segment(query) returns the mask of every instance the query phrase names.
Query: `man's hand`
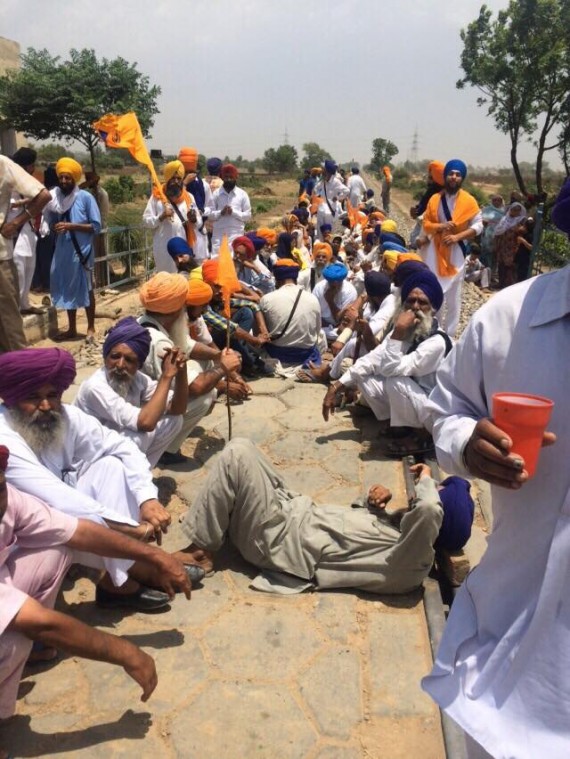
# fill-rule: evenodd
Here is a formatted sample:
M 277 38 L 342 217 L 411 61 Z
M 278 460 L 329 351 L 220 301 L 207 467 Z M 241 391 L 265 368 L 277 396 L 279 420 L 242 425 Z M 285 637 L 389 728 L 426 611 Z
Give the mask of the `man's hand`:
M 265 343 L 269 342 L 271 338 L 267 334 L 259 335 L 249 335 L 248 342 L 252 345 L 256 347 L 262 347 Z
M 328 421 L 330 415 L 334 415 L 337 393 L 339 390 L 337 383 L 332 383 L 329 387 L 325 395 L 322 406 L 322 414 L 325 421 Z
M 145 521 L 151 524 L 154 531 L 157 544 L 161 546 L 162 540 L 162 533 L 166 533 L 171 522 L 171 517 L 168 511 L 155 499 L 149 499 L 142 504 L 140 508 L 140 517 L 141 521 Z
M 193 224 L 196 223 L 197 219 L 197 215 L 195 210 L 194 209 L 190 209 L 187 214 L 187 221 Z
M 443 243 L 447 246 L 451 246 L 459 241 L 459 239 L 458 235 L 450 234 L 444 234 L 443 238 L 442 239 Z
M 191 596 L 191 585 L 185 570 L 183 563 L 172 555 L 161 550 L 157 550 L 153 562 L 156 573 L 156 578 L 151 582 L 168 594 L 171 600 L 174 598 L 177 591 L 183 592 L 188 600 Z
M 232 207 L 228 203 L 221 211 L 221 216 L 223 216 L 232 215 L 233 211 Z
M 378 484 L 379 485 L 374 485 L 369 489 L 368 496 L 368 504 L 373 507 L 383 510 L 392 498 L 392 494 L 390 490 L 386 488 L 382 485 Z
M 157 686 L 158 680 L 156 669 L 154 661 L 151 657 L 136 646 L 132 644 L 132 649 L 130 649 L 126 661 L 123 665 L 125 672 L 141 686 L 143 692 L 141 697 L 141 701 L 146 702 Z
M 53 230 L 58 234 L 62 234 L 68 231 L 70 231 L 71 225 L 72 227 L 71 223 L 62 221 L 53 225 Z
M 439 227 L 439 231 L 452 233 L 455 229 L 455 223 L 452 221 L 446 221 L 448 222 L 440 223 Z
M 409 309 L 401 312 L 396 321 L 392 335 L 392 339 L 403 341 L 409 336 L 415 325 L 419 323 L 419 320 L 416 314 L 413 310 Z
M 429 240 L 427 237 L 421 235 L 416 238 L 416 242 L 415 244 L 417 249 L 421 248 L 428 244 Z
M 464 450 L 464 460 L 469 471 L 473 476 L 483 479 L 492 484 L 511 489 L 519 489 L 528 479 L 528 474 L 524 467 L 524 462 L 521 457 L 510 453 L 512 446 L 512 439 L 488 418 L 482 418 L 477 424 Z M 556 441 L 556 434 L 549 432 L 544 432 L 542 447 L 553 445 Z
M 167 204 L 162 212 L 159 217 L 159 221 L 163 221 L 167 218 L 169 218 L 173 217 L 174 213 L 174 212 L 171 206 Z
M 179 348 L 175 347 L 167 350 L 164 355 L 162 361 L 162 375 L 170 379 L 174 378 L 185 364 L 187 359 L 184 353 Z
M 220 360 L 220 366 L 226 374 L 238 370 L 241 364 L 241 355 L 237 352 L 233 350 L 224 348 Z
M 430 468 L 427 464 L 419 463 L 414 465 L 410 466 L 410 470 L 414 477 L 417 482 L 427 477 L 431 477 L 431 472 Z
M 20 227 L 15 221 L 7 222 L 2 225 L 1 229 L 1 233 L 4 238 L 9 239 L 15 238 L 19 231 Z
M 224 380 L 220 380 L 219 389 L 227 394 L 230 399 L 239 401 L 244 400 L 252 393 L 251 388 L 243 382 L 243 380 L 238 381 L 234 380 L 230 380 L 229 383 Z

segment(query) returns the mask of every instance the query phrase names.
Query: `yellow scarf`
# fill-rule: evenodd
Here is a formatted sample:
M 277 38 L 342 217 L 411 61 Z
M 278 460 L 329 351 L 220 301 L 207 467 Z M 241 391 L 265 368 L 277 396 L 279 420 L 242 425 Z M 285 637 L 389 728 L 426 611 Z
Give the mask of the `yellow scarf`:
M 443 242 L 443 235 L 448 234 L 436 229 L 440 223 L 438 211 L 443 193 L 436 193 L 430 199 L 424 215 L 423 225 L 427 234 L 432 236 L 437 255 L 438 275 L 444 277 L 451 277 L 457 275 L 457 269 L 450 262 L 452 246 L 446 246 Z M 464 190 L 460 189 L 457 194 L 452 217 L 455 227 L 452 233 L 456 234 L 464 231 L 468 228 L 469 221 L 479 213 L 479 206 L 474 197 Z

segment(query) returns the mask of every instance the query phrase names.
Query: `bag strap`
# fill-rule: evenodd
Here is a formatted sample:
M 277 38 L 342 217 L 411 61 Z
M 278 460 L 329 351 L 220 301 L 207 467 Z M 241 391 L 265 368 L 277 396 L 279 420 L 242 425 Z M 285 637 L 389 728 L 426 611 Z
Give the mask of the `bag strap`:
M 445 217 L 447 221 L 452 221 L 452 216 L 444 193 L 442 193 L 441 198 L 442 205 Z M 467 251 L 466 245 L 462 239 L 458 243 L 464 255 L 466 255 Z
M 89 256 L 84 256 L 79 245 L 76 235 L 73 231 L 69 231 L 74 250 L 79 260 L 82 267 L 87 271 L 89 271 L 88 260 Z M 70 222 L 70 212 L 68 209 L 62 216 L 62 221 Z
M 332 207 L 328 199 L 326 188 L 326 183 L 324 179 L 323 181 L 323 189 L 326 201 L 330 211 L 333 217 L 335 217 L 335 212 Z
M 277 340 L 282 338 L 285 334 L 289 326 L 297 308 L 299 302 L 302 295 L 303 290 L 299 289 L 291 311 L 284 327 L 279 334 L 271 336 L 271 340 Z

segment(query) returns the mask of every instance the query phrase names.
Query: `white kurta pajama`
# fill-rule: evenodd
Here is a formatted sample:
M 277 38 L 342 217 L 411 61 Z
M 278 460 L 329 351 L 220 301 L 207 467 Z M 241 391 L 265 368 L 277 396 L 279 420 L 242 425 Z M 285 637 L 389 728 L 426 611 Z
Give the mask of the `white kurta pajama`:
M 323 224 L 330 224 L 333 229 L 338 228 L 340 224 L 340 215 L 342 211 L 341 201 L 347 197 L 349 193 L 349 189 L 342 181 L 339 175 L 335 175 L 325 182 L 324 179 L 320 180 L 315 187 L 314 194 L 324 200 L 319 205 L 317 211 L 316 231 L 319 241 L 323 238 L 320 228 Z
M 453 338 L 458 327 L 461 308 L 462 287 L 464 276 L 465 258 L 461 246 L 457 243 L 451 246 L 450 263 L 458 271 L 453 277 L 443 277 L 439 274 L 437 252 L 433 240 L 430 240 L 429 244 L 420 251 L 427 265 L 437 278 L 444 292 L 444 301 L 442 307 L 437 315 L 442 328 Z M 480 235 L 483 230 L 483 221 L 481 211 L 469 221 L 468 228 L 475 230 L 476 235 Z M 456 195 L 445 195 L 450 213 L 452 214 L 455 207 Z M 440 200 L 438 208 L 438 221 L 442 223 L 448 222 Z
M 134 444 L 117 433 L 104 427 L 94 418 L 75 407 L 64 404 L 62 408 L 65 430 L 62 446 L 56 449 L 48 449 L 36 455 L 20 435 L 12 429 L 7 409 L 0 405 L 0 439 L 11 451 L 6 477 L 8 482 L 23 492 L 38 497 L 52 507 L 72 516 L 85 518 L 104 525 L 106 520 L 135 526 L 140 523 L 140 507 L 145 501 L 157 498 L 157 490 L 153 483 L 149 463 L 145 456 Z M 116 586 L 125 583 L 131 561 L 105 558 L 104 563 Z
M 350 202 L 353 208 L 357 208 L 364 198 L 367 188 L 363 178 L 358 174 L 352 174 L 347 180 L 347 184 L 349 191 L 349 196 Z
M 35 221 L 30 219 L 21 228 L 13 246 L 13 259 L 18 275 L 18 279 L 20 299 L 20 309 L 24 310 L 30 308 L 29 294 L 36 263 L 36 251 L 38 236 L 43 237 L 49 235 L 49 225 L 42 214 L 37 234 L 33 225 Z M 7 217 L 8 222 L 20 215 L 23 207 L 12 207 Z M 19 193 L 13 193 L 12 202 L 23 199 Z
M 356 385 L 379 421 L 390 419 L 391 426 L 408 426 L 420 429 L 430 422 L 427 410 L 427 398 L 435 383 L 435 374 L 446 354 L 447 344 L 441 335 L 436 334 L 422 341 L 413 352 L 407 353 L 411 343 L 394 339 L 390 336 L 374 350 L 359 359 L 340 379 L 341 384 L 350 387 Z
M 155 264 L 155 272 L 164 271 L 171 273 L 177 273 L 177 267 L 172 257 L 168 254 L 167 247 L 168 241 L 175 236 L 187 240 L 186 230 L 182 222 L 174 210 L 172 217 L 166 218 L 161 221 L 159 217 L 164 212 L 164 203 L 153 195 L 149 199 L 143 215 L 143 226 L 153 230 L 153 253 Z M 195 230 L 202 226 L 202 220 L 200 212 L 194 200 L 190 194 L 191 202 L 190 208 L 184 199 L 176 205 L 185 221 L 191 209 L 196 213 L 197 220 L 195 224 Z M 197 257 L 202 256 L 207 257 L 199 246 L 205 244 L 207 249 L 207 240 L 203 243 L 199 234 L 195 231 L 198 248 L 195 252 Z M 170 205 L 174 205 L 171 201 Z
M 505 289 L 479 310 L 438 374 L 438 384 L 430 399 L 434 409 L 434 435 L 439 463 L 447 471 L 467 477 L 461 454 L 479 418 L 491 416 L 493 393 L 505 391 L 543 395 L 555 401 L 549 429 L 558 435 L 556 444 L 541 451 L 536 475 L 517 491 L 492 486 L 494 525 L 482 562 L 469 574 L 454 601 L 432 674 L 422 682 L 425 690 L 496 759 L 566 759 L 570 754 L 570 473 L 570 408 L 566 383 L 570 348 L 570 265 L 563 269 Z
M 251 204 L 248 194 L 242 189 L 236 186 L 228 193 L 223 186 L 213 192 L 213 205 L 208 219 L 212 224 L 212 258 L 218 257 L 220 245 L 225 234 L 230 245 L 234 238 L 244 235 L 245 223 L 252 218 Z M 231 206 L 233 213 L 226 215 L 221 215 L 222 210 L 227 206 Z
M 332 313 L 325 297 L 325 294 L 329 287 L 329 282 L 325 279 L 323 279 L 313 287 L 313 295 L 317 298 L 321 310 L 322 326 L 328 340 L 334 340 L 338 335 L 337 327 L 334 322 Z M 342 286 L 335 297 L 335 306 L 341 311 L 356 300 L 358 296 L 355 287 L 343 279 Z
M 139 430 L 137 424 L 141 408 L 153 397 L 158 383 L 138 370 L 130 383 L 126 397 L 120 396 L 109 384 L 105 368 L 102 367 L 81 384 L 73 405 L 97 419 L 105 426 L 116 431 L 123 436 L 133 441 L 138 448 L 145 453 L 151 466 L 155 466 L 163 452 L 179 433 L 182 426 L 182 415 L 165 415 L 158 421 L 154 430 L 146 432 Z

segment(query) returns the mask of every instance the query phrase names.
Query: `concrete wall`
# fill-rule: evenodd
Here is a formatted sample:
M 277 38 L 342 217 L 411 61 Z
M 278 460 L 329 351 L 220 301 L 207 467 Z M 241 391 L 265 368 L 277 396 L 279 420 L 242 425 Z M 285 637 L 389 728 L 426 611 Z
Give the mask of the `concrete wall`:
M 20 45 L 15 41 L 0 37 L 0 76 L 4 74 L 8 69 L 20 67 Z M 9 128 L 0 129 L 0 152 L 5 155 L 11 155 L 20 147 L 26 144 L 25 138 L 13 129 Z

